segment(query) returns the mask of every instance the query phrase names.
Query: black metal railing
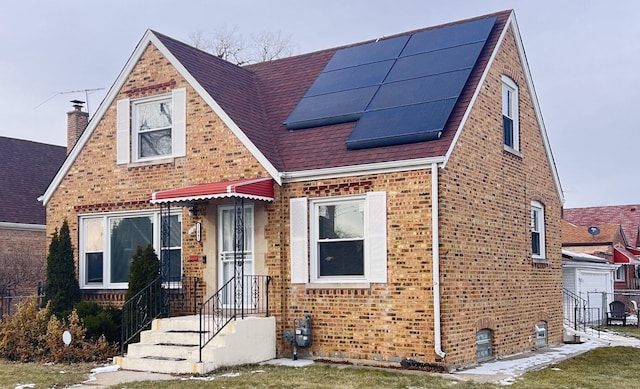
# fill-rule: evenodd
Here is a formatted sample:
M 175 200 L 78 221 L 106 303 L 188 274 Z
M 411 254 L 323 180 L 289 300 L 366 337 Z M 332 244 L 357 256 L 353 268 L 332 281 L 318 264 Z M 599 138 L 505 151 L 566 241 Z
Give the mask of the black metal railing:
M 207 344 L 223 329 L 233 320 L 239 317 L 243 318 L 247 315 L 258 315 L 263 314 L 269 317 L 269 285 L 271 280 L 271 276 L 246 275 L 242 277 L 242 296 L 236 296 L 237 284 L 234 276 L 228 281 L 215 293 L 201 305 L 199 314 L 200 324 L 200 346 L 199 361 L 202 362 L 202 351 Z
M 121 338 L 121 353 L 124 354 L 126 345 L 145 329 L 149 328 L 153 320 L 167 314 L 166 295 L 167 291 L 163 288 L 162 276 L 160 276 L 131 298 L 124 303 L 122 310 L 122 319 L 121 323 L 122 327 Z
M 599 335 L 599 329 L 602 323 L 600 308 L 592 308 L 588 306 L 588 301 L 568 290 L 563 288 L 563 316 L 564 324 L 573 329 L 584 333 L 595 328 Z

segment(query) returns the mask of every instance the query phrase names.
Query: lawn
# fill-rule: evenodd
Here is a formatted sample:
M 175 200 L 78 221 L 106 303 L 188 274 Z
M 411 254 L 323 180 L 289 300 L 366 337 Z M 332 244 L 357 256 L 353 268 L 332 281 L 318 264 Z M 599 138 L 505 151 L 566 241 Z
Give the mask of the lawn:
M 458 388 L 462 389 L 475 388 L 479 389 L 504 388 L 504 386 L 458 381 L 444 375 L 437 376 L 417 371 L 408 371 L 351 367 L 346 365 L 327 365 L 318 364 L 303 368 L 294 368 L 254 365 L 223 369 L 204 377 L 186 377 L 172 381 L 126 383 L 126 389 L 167 388 L 299 388 Z M 615 387 L 637 387 L 639 382 L 640 360 L 640 349 L 628 347 L 601 347 L 587 353 L 541 370 L 530 372 L 521 377 L 510 388 L 516 389 L 545 388 L 606 388 L 615 383 Z M 19 384 L 35 384 L 35 388 L 61 388 L 86 380 L 92 365 L 57 365 L 23 364 L 0 362 L 0 388 L 14 388 Z M 122 384 L 113 388 L 123 388 Z

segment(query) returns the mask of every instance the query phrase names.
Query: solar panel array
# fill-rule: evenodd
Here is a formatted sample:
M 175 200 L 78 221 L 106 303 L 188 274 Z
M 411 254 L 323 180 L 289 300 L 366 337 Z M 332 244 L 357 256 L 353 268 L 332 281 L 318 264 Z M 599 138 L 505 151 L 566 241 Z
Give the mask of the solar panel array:
M 496 21 L 496 17 L 491 17 L 346 48 L 337 51 L 284 123 L 289 130 L 301 129 L 354 121 L 359 121 L 346 141 L 348 149 L 358 149 L 416 142 L 439 138 L 442 131 Z

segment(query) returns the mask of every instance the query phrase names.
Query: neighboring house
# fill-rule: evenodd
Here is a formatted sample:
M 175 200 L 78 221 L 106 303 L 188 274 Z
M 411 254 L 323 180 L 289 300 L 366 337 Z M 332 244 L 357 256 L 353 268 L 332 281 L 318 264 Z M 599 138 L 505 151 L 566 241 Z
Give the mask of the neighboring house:
M 612 206 L 566 209 L 563 213 L 563 230 L 562 247 L 570 250 L 590 254 L 605 258 L 611 263 L 621 264 L 615 274 L 615 280 L 614 289 L 618 291 L 640 289 L 640 279 L 638 271 L 640 266 L 638 242 L 638 231 L 640 220 L 640 212 L 637 205 L 626 205 L 622 206 Z
M 15 302 L 15 296 L 30 296 L 37 293 L 39 283 L 44 282 L 47 245 L 45 218 L 45 209 L 37 199 L 45 191 L 66 157 L 66 151 L 64 147 L 5 137 L 0 137 L 0 201 L 3 205 L 0 210 L 0 297 L 11 296 Z M 7 313 L 8 306 L 2 304 L 2 313 Z
M 130 257 L 136 246 L 151 243 L 165 260 L 163 274 L 186 303 L 173 306 L 172 314 L 192 314 L 196 306 L 234 277 L 234 257 L 244 262 L 243 273 L 270 275 L 269 311 L 276 319 L 276 354 L 291 355 L 291 345 L 283 336 L 296 319 L 311 315 L 312 343 L 302 352 L 311 357 L 393 364 L 405 359 L 454 368 L 563 341 L 560 228 L 562 193 L 514 13 L 507 11 L 481 17 L 274 61 L 239 67 L 158 33 L 147 31 L 87 128 L 42 198 L 47 209 L 49 235 L 64 219 L 69 220 L 83 296 L 105 303 L 122 303 L 127 286 Z

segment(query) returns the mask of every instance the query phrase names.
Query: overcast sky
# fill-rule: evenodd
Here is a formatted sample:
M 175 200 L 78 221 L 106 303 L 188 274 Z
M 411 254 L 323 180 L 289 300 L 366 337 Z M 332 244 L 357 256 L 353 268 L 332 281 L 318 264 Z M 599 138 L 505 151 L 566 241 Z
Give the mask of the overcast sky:
M 246 37 L 265 31 L 282 34 L 294 43 L 298 54 L 514 8 L 566 200 L 565 208 L 640 203 L 640 180 L 636 176 L 640 130 L 640 1 L 545 0 L 527 1 L 487 0 L 333 0 L 315 1 L 293 0 L 210 0 L 128 0 L 56 1 L 14 0 L 0 5 L 0 135 L 60 145 L 66 143 L 66 112 L 71 109 L 70 99 L 88 100 L 90 113 L 94 113 L 146 30 L 150 28 L 184 42 L 197 30 L 212 32 L 219 28 L 236 29 Z M 65 93 L 102 88 L 98 91 Z

